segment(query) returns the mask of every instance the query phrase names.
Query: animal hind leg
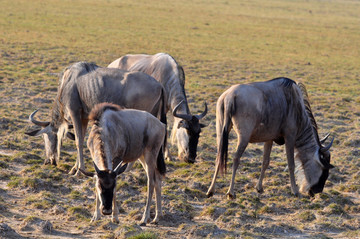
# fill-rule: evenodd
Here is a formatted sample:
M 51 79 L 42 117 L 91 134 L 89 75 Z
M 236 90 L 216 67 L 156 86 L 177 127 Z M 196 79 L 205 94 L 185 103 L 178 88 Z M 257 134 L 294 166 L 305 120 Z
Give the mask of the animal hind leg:
M 270 160 L 270 156 L 272 145 L 272 141 L 269 141 L 264 144 L 263 162 L 262 163 L 261 174 L 259 178 L 259 180 L 255 188 L 259 193 L 263 193 L 263 189 L 262 182 L 264 178 L 266 169 L 268 168 Z
M 206 194 L 206 195 L 208 198 L 213 196 L 215 189 L 215 184 L 216 180 L 219 170 L 219 164 L 217 161 L 215 168 L 215 172 L 210 186 L 207 193 Z
M 226 194 L 228 199 L 235 199 L 236 197 L 235 193 L 234 192 L 234 187 L 236 171 L 239 165 L 240 159 L 247 146 L 248 142 L 249 141 L 245 139 L 241 139 L 239 143 L 238 142 L 237 150 L 234 155 L 232 170 L 232 176 L 229 188 Z
M 162 177 L 159 172 L 156 171 L 155 173 L 155 177 L 154 177 L 156 181 L 155 182 L 155 192 L 156 208 L 156 212 L 155 217 L 152 222 L 152 223 L 157 224 L 159 220 L 162 216 L 162 212 L 161 197 L 161 177 Z
M 144 214 L 141 220 L 140 226 L 145 226 L 148 222 L 150 218 L 150 209 L 154 188 L 155 170 L 156 166 L 155 161 L 156 163 L 156 157 L 152 158 L 155 160 L 151 161 L 151 155 L 149 152 L 145 152 L 145 156 L 141 158 L 142 164 L 147 174 L 147 197 Z

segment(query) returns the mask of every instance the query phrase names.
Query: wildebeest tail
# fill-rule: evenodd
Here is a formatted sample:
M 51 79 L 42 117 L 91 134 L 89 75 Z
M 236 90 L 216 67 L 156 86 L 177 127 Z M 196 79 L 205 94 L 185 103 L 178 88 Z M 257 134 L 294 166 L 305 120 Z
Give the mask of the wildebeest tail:
M 226 173 L 226 169 L 228 156 L 228 144 L 229 132 L 231 128 L 231 120 L 233 109 L 233 107 L 232 102 L 227 101 L 224 99 L 217 107 L 217 134 L 219 134 L 218 139 L 218 145 L 216 163 L 218 164 L 220 171 L 222 174 Z
M 160 113 L 160 120 L 164 125 L 165 123 L 165 135 L 163 143 L 162 150 L 163 155 L 165 151 L 167 146 L 167 125 L 166 108 L 166 98 L 164 89 L 162 87 L 161 99 L 162 103 Z
M 163 150 L 164 152 L 163 146 L 162 146 L 159 151 L 157 159 L 157 168 L 161 175 L 165 175 L 166 171 L 166 166 L 164 158 L 164 155 Z

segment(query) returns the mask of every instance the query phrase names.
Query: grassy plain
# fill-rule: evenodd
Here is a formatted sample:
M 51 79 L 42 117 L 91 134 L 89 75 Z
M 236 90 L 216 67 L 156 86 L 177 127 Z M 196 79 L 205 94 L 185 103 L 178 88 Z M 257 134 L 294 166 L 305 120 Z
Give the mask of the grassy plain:
M 265 1 L 247 1 L 181 0 L 177 1 L 53 0 L 49 1 L 1 0 L 0 14 L 0 237 L 61 238 L 91 238 L 97 236 L 108 238 L 120 237 L 153 238 L 239 237 L 246 238 L 291 237 L 296 238 L 349 238 L 360 237 L 360 177 L 359 172 L 360 160 L 360 1 L 326 0 L 293 1 L 289 0 Z M 122 177 L 119 184 L 120 225 L 113 224 L 108 217 L 94 224 L 88 224 L 94 209 L 93 181 L 83 178 L 76 178 L 66 175 L 76 158 L 74 143 L 65 140 L 62 161 L 58 168 L 43 164 L 43 140 L 26 137 L 24 131 L 34 128 L 27 120 L 29 114 L 35 109 L 41 108 L 41 118 L 47 119 L 57 88 L 57 74 L 70 64 L 79 61 L 90 61 L 102 66 L 127 53 L 152 53 L 167 52 L 183 65 L 186 75 L 186 90 L 192 111 L 200 113 L 204 99 L 208 102 L 209 112 L 204 121 L 210 125 L 203 130 L 199 145 L 198 161 L 192 166 L 176 160 L 167 164 L 168 172 L 163 184 L 163 201 L 164 219 L 156 226 L 140 227 L 136 225 L 141 216 L 145 202 L 146 177 L 141 167 Z M 335 140 L 332 150 L 332 161 L 336 168 L 332 170 L 323 194 L 316 195 L 315 199 L 297 198 L 291 195 L 283 147 L 273 147 L 272 160 L 264 181 L 264 193 L 259 195 L 254 188 L 260 173 L 262 145 L 250 145 L 241 160 L 237 175 L 235 189 L 238 198 L 229 202 L 224 196 L 229 185 L 230 175 L 218 179 L 217 190 L 213 198 L 207 199 L 205 195 L 213 174 L 216 151 L 215 134 L 215 105 L 217 99 L 230 85 L 271 79 L 283 75 L 306 84 L 322 137 L 329 131 Z M 232 134 L 230 152 L 234 152 L 235 138 Z M 87 164 L 90 168 L 89 155 L 86 151 Z M 176 148 L 172 147 L 172 151 L 176 156 Z

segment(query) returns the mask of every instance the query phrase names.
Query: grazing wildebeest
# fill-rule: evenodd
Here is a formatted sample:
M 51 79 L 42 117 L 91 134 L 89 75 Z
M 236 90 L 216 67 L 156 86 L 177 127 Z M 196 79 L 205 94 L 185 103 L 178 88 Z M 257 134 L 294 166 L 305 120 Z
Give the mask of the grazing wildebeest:
M 102 68 L 92 63 L 82 62 L 78 62 L 66 68 L 60 77 L 58 90 L 51 113 L 51 122 L 38 121 L 33 118 L 37 110 L 31 114 L 29 118 L 31 122 L 42 127 L 41 129 L 26 133 L 31 136 L 44 135 L 46 155 L 52 164 L 56 164 L 60 157 L 60 150 L 63 139 L 65 135 L 72 136 L 67 133 L 68 125 L 72 123 L 74 127 L 78 157 L 75 165 L 70 172 L 70 174 L 78 174 L 78 168 L 84 169 L 83 154 L 83 143 L 86 131 L 88 120 L 88 115 L 93 107 L 98 103 L 109 102 L 117 104 L 127 108 L 132 108 L 146 111 L 160 118 L 162 122 L 166 123 L 165 100 L 165 94 L 162 85 L 152 77 L 141 72 L 128 72 L 120 69 Z
M 279 144 L 285 144 L 292 193 L 299 196 L 299 190 L 296 184 L 294 171 L 295 167 L 294 156 L 299 167 L 296 173 L 301 183 L 301 192 L 308 192 L 310 196 L 322 191 L 329 174 L 329 169 L 334 168 L 330 163 L 330 154 L 329 150 L 334 140 L 325 148 L 322 144 L 327 139 L 319 140 L 316 122 L 311 110 L 305 87 L 302 83 L 297 84 L 288 78 L 278 78 L 265 82 L 261 82 L 232 86 L 221 95 L 217 101 L 216 118 L 217 142 L 217 153 L 215 173 L 210 187 L 207 193 L 208 198 L 214 194 L 216 178 L 219 170 L 226 171 L 229 132 L 233 126 L 238 137 L 237 148 L 233 158 L 232 179 L 227 194 L 229 198 L 235 198 L 234 187 L 235 174 L 239 164 L 239 160 L 248 143 L 265 142 L 261 174 L 256 187 L 258 192 L 263 192 L 262 181 L 270 160 L 270 154 L 273 141 Z
M 207 114 L 207 106 L 205 102 L 205 111 L 198 115 L 192 115 L 190 112 L 185 92 L 185 76 L 183 68 L 176 62 L 172 56 L 164 53 L 160 53 L 153 55 L 138 54 L 132 55 L 126 55 L 112 62 L 108 67 L 124 69 L 130 71 L 140 71 L 152 76 L 164 86 L 167 98 L 167 111 L 171 108 L 174 118 L 174 122 L 171 136 L 173 144 L 176 138 L 178 149 L 178 157 L 189 163 L 194 163 L 197 155 L 197 149 L 198 141 L 201 130 L 205 125 L 198 122 Z M 165 158 L 170 159 L 170 153 L 166 148 Z
M 161 204 L 161 179 L 166 170 L 163 154 L 161 147 L 166 137 L 166 126 L 153 116 L 147 112 L 130 109 L 123 109 L 117 105 L 106 103 L 102 103 L 95 106 L 91 112 L 89 117 L 91 122 L 93 123 L 87 144 L 93 160 L 95 169 L 95 174 L 81 170 L 87 176 L 96 176 L 96 209 L 92 221 L 94 221 L 100 218 L 100 207 L 102 214 L 107 215 L 112 214 L 114 222 L 118 222 L 118 210 L 116 204 L 116 179 L 117 175 L 125 170 L 127 163 L 134 162 L 139 158 L 147 174 L 147 198 L 145 210 L 140 224 L 145 225 L 150 218 L 150 208 L 153 192 L 155 187 L 156 209 L 156 214 L 153 223 L 157 223 L 162 215 Z M 121 162 L 126 164 L 120 167 Z

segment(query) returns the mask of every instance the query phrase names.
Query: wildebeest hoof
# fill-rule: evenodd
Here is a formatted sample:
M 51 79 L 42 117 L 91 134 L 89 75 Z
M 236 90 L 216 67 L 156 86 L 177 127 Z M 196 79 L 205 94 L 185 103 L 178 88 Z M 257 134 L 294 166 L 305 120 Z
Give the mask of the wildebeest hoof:
M 263 188 L 260 189 L 256 187 L 257 192 L 261 194 L 264 192 Z
M 75 175 L 75 174 L 77 171 L 78 170 L 74 167 L 70 170 L 69 175 Z
M 226 195 L 228 200 L 233 200 L 237 197 L 236 196 L 235 194 L 227 193 Z
M 118 224 L 119 224 L 119 219 L 117 218 L 112 218 L 112 222 Z
M 213 192 L 209 192 L 206 194 L 207 198 L 213 197 L 212 196 L 215 194 Z
M 147 223 L 143 222 L 138 225 L 140 226 L 146 226 L 146 224 Z
M 155 220 L 155 219 L 149 224 L 158 225 L 158 220 Z

